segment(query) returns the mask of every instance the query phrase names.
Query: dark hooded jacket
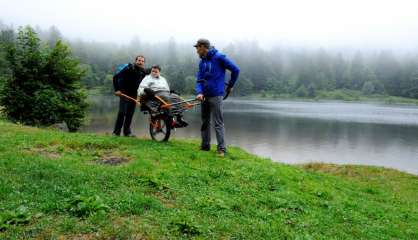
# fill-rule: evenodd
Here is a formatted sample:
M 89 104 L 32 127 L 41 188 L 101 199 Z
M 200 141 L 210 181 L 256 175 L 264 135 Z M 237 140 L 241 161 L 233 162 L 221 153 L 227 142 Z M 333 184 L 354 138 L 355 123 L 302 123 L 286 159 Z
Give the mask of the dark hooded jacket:
M 140 84 L 143 79 L 146 75 L 150 74 L 150 69 L 146 69 L 138 67 L 134 64 L 130 64 L 113 77 L 113 84 L 115 92 L 117 91 L 121 91 L 122 93 L 134 98 L 138 97 L 137 96 L 137 91 Z

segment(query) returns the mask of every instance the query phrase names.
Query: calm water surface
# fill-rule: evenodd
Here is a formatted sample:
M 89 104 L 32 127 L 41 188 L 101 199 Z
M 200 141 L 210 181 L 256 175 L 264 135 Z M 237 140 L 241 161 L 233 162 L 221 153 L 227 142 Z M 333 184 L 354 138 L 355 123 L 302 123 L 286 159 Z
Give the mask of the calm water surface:
M 228 99 L 225 103 L 224 110 L 227 144 L 241 147 L 252 153 L 270 158 L 275 161 L 290 163 L 322 162 L 344 164 L 357 164 L 374 165 L 394 168 L 412 173 L 418 174 L 418 107 L 376 104 L 332 102 L 259 101 L 248 100 Z M 90 123 L 82 130 L 86 132 L 111 133 L 116 115 L 118 99 L 112 96 L 102 96 L 92 99 L 93 103 L 89 115 Z M 186 113 L 185 118 L 190 124 L 188 128 L 176 130 L 173 138 L 200 138 L 200 107 Z M 133 130 L 137 136 L 148 137 L 147 117 L 138 111 L 134 115 Z M 212 143 L 216 143 L 214 133 Z

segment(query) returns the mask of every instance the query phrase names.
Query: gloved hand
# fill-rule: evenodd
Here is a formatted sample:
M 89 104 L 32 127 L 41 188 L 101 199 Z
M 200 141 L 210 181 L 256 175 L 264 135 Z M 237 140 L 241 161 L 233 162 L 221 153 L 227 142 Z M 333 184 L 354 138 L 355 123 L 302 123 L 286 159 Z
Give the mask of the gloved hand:
M 155 94 L 155 92 L 150 88 L 145 88 L 144 91 L 146 94 L 146 95 L 150 96 L 154 96 Z

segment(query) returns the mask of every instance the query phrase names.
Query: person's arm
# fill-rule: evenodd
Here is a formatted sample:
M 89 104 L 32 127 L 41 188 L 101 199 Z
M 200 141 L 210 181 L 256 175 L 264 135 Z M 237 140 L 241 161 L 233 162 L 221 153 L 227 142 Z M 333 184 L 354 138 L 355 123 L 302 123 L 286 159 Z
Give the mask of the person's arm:
M 149 75 L 145 77 L 140 84 L 138 88 L 138 94 L 139 96 L 144 95 L 145 92 L 144 91 L 145 88 L 149 88 L 150 80 L 150 79 Z
M 119 73 L 113 76 L 113 82 L 114 92 L 117 92 L 121 90 L 121 88 L 119 80 L 121 79 L 120 77 L 120 73 Z
M 205 81 L 203 77 L 203 65 L 201 61 L 199 64 L 199 69 L 196 75 L 196 81 L 195 90 L 197 95 L 199 95 L 203 94 L 204 85 L 204 81 Z
M 224 55 L 222 55 L 221 54 L 220 59 L 224 67 L 230 71 L 231 71 L 231 78 L 228 84 L 228 88 L 231 89 L 232 89 L 238 78 L 240 71 L 239 67 L 232 61 Z
M 125 67 L 125 68 L 120 71 L 120 72 L 113 76 L 113 84 L 115 95 L 119 96 L 121 92 L 122 88 L 120 81 L 123 81 L 124 78 L 129 68 L 130 67 Z
M 118 80 L 119 79 L 115 76 L 117 75 L 113 76 L 113 82 L 114 92 L 116 92 L 120 90 L 120 86 Z

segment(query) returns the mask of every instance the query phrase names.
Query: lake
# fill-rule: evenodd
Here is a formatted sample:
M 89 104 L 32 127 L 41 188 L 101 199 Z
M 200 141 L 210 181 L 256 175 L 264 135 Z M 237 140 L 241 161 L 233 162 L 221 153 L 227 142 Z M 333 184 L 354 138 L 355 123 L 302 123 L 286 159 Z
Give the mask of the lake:
M 343 164 L 359 164 L 389 167 L 412 173 L 418 175 L 418 106 L 412 106 L 363 103 L 325 102 L 243 100 L 231 98 L 224 102 L 224 113 L 227 144 L 240 147 L 250 152 L 276 161 L 293 164 L 316 162 Z M 89 123 L 81 130 L 85 132 L 108 133 L 112 132 L 118 105 L 118 99 L 113 96 L 99 96 L 92 99 L 92 104 L 89 114 Z M 190 124 L 188 128 L 178 129 L 171 138 L 200 138 L 200 107 L 185 113 L 185 118 Z M 132 127 L 136 136 L 149 138 L 147 120 L 147 116 L 136 110 Z M 216 143 L 216 135 L 212 134 L 212 142 Z

